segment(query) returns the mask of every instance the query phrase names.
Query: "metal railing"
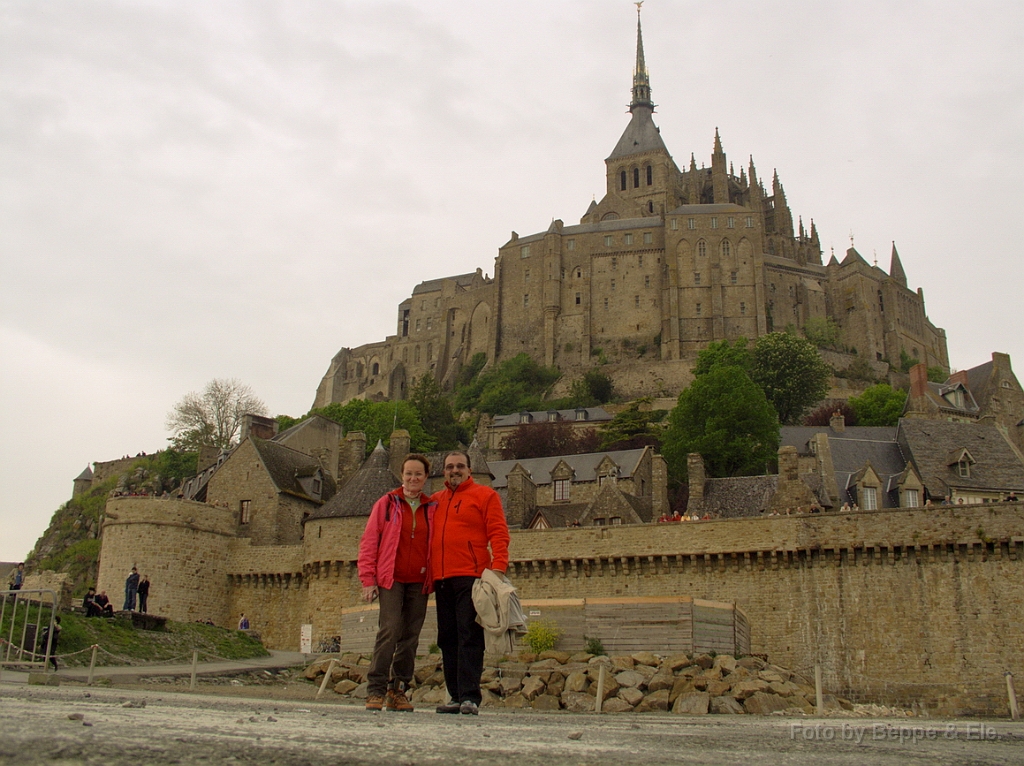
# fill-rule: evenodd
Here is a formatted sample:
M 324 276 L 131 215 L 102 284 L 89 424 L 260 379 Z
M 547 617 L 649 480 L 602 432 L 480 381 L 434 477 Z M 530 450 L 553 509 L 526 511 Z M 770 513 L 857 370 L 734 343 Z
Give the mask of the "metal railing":
M 50 589 L 23 589 L 19 590 L 0 590 L 0 673 L 4 667 L 37 668 L 46 668 L 49 663 L 54 649 L 52 637 L 58 608 L 57 593 Z

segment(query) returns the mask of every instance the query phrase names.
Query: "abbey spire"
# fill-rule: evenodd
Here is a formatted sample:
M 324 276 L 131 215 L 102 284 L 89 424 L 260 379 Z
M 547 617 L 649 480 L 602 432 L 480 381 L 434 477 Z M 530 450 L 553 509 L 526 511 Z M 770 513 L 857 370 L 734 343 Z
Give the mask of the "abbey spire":
M 648 73 L 646 67 L 644 55 L 640 14 L 643 0 L 636 2 L 638 16 L 637 25 L 637 40 L 636 63 L 633 76 L 632 100 L 629 109 L 631 113 L 638 107 L 645 107 L 653 111 L 655 106 L 651 99 L 651 91 Z

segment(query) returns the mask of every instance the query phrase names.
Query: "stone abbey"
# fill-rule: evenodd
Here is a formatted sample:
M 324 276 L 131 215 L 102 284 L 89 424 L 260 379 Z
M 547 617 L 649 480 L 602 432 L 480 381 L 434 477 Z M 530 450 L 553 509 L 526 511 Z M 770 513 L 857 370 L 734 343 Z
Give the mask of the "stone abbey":
M 421 282 L 398 308 L 396 333 L 379 342 L 339 350 L 318 387 L 314 407 L 358 398 L 403 399 L 414 379 L 428 373 L 450 388 L 460 367 L 479 352 L 492 364 L 524 352 L 543 364 L 557 366 L 571 380 L 600 360 L 623 396 L 675 395 L 689 382 L 694 354 L 716 340 L 748 338 L 824 320 L 833 322 L 849 362 L 859 357 L 873 364 L 900 361 L 902 353 L 934 367 L 949 368 L 945 332 L 927 320 L 922 290 L 912 291 L 894 244 L 888 273 L 868 262 L 851 246 L 841 261 L 834 256 L 824 265 L 817 229 L 795 220 L 776 172 L 767 188 L 752 161 L 736 175 L 716 129 L 710 167 L 698 166 L 693 154 L 685 170 L 676 165 L 653 119 L 654 109 L 639 20 L 629 123 L 606 161 L 606 194 L 591 203 L 577 226 L 555 220 L 547 231 L 524 236 L 515 233 L 499 250 L 492 279 L 477 272 Z

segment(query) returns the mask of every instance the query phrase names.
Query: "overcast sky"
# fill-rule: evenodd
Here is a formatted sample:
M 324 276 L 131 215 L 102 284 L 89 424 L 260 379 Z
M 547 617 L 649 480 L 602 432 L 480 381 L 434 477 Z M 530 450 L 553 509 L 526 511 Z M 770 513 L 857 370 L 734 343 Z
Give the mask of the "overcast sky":
M 493 258 L 513 229 L 524 235 L 546 229 L 553 217 L 575 224 L 604 188 L 604 160 L 625 128 L 635 50 L 635 8 L 628 0 L 327 2 L 323 0 L 93 2 L 0 0 L 0 551 L 0 561 L 24 558 L 87 464 L 166 446 L 165 415 L 179 398 L 216 377 L 240 378 L 277 414 L 304 415 L 336 350 L 394 334 L 398 304 L 423 280 L 481 269 L 493 274 Z M 646 57 L 663 138 L 679 165 L 709 163 L 716 125 L 737 173 L 752 154 L 762 179 L 777 168 L 795 216 L 816 222 L 825 252 L 844 253 L 852 231 L 858 251 L 887 270 L 894 239 L 913 289 L 923 287 L 930 320 L 946 329 L 952 366 L 965 369 L 988 360 L 993 350 L 1009 352 L 1024 379 L 1021 292 L 1024 283 L 1019 222 L 1024 203 L 1024 5 L 1019 0 L 786 2 L 648 0 L 643 9 Z

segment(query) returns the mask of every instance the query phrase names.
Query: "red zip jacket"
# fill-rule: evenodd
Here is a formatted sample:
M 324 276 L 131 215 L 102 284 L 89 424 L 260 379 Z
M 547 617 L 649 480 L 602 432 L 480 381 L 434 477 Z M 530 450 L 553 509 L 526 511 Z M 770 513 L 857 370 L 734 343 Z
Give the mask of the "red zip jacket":
M 430 544 L 427 586 L 431 587 L 433 581 L 458 576 L 479 577 L 486 568 L 505 571 L 508 566 L 508 549 L 510 538 L 506 518 L 498 495 L 492 488 L 477 484 L 469 477 L 453 490 L 447 485 L 430 498 L 434 507 L 428 509 Z

